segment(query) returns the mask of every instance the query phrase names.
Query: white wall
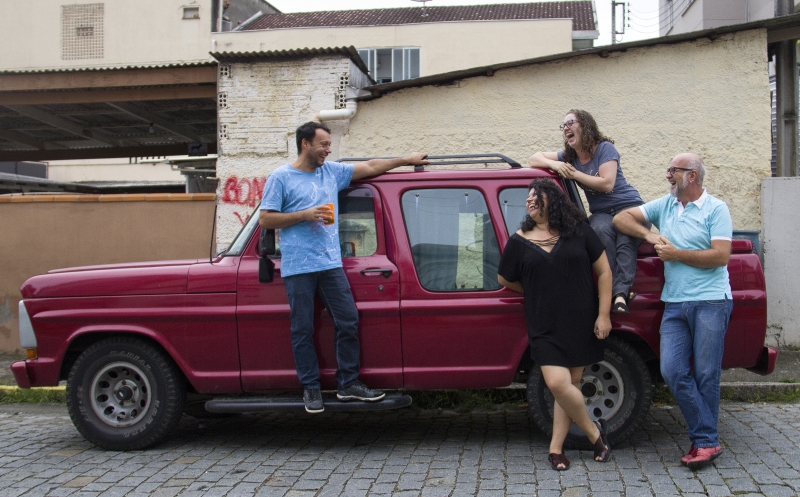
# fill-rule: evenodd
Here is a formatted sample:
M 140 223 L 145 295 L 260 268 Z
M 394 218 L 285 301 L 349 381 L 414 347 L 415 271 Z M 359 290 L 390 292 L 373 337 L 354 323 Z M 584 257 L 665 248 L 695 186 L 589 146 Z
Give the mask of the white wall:
M 337 55 L 298 60 L 278 60 L 256 63 L 232 63 L 229 77 L 219 77 L 218 92 L 226 94 L 227 106 L 218 111 L 219 123 L 227 137 L 218 140 L 219 154 L 216 165 L 219 182 L 217 194 L 218 204 L 217 240 L 220 247 L 227 246 L 260 201 L 267 175 L 276 168 L 296 158 L 295 130 L 301 124 L 313 119 L 318 111 L 333 108 L 341 74 L 349 74 L 351 67 L 350 59 Z M 347 131 L 348 121 L 332 121 L 327 123 L 333 132 L 332 157 L 340 157 L 339 138 Z
M 768 308 L 768 339 L 771 345 L 782 347 L 800 347 L 800 281 L 798 267 L 800 259 L 800 222 L 797 217 L 800 212 L 800 176 L 786 178 L 767 178 L 762 181 L 761 188 L 762 221 L 763 229 L 762 233 L 765 275 L 767 286 Z
M 49 161 L 48 166 L 48 179 L 64 182 L 111 181 L 185 181 L 185 177 L 178 171 L 172 170 L 169 164 L 161 163 L 131 163 L 130 159 L 86 159 L 82 160 Z
M 408 47 L 420 47 L 420 72 L 422 76 L 499 63 L 527 59 L 557 53 L 572 51 L 572 19 L 537 19 L 535 20 L 475 21 L 381 26 L 284 29 L 215 33 L 216 49 L 221 52 L 255 52 L 294 49 L 304 47 L 312 48 L 350 46 L 359 48 Z
M 29 0 L 21 1 L 1 0 L 0 5 L 0 17 L 2 24 L 0 31 L 0 46 L 4 47 L 0 61 L 0 70 L 31 70 L 94 67 L 112 67 L 210 61 L 211 9 L 211 0 L 86 0 L 85 3 L 102 3 L 104 8 L 103 27 L 103 57 L 71 60 L 62 60 L 62 29 L 61 18 L 62 6 L 78 4 L 77 0 Z M 199 5 L 199 19 L 183 20 L 182 5 Z

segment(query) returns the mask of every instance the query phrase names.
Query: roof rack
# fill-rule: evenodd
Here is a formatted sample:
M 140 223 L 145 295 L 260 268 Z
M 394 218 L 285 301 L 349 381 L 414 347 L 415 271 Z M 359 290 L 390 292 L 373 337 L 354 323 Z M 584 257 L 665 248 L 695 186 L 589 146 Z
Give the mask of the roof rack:
M 430 161 L 427 166 L 457 165 L 462 164 L 478 164 L 501 163 L 507 164 L 512 168 L 521 168 L 520 164 L 512 159 L 502 154 L 491 153 L 489 154 L 474 154 L 429 156 L 426 158 Z M 373 159 L 394 159 L 398 157 L 374 157 L 370 158 L 342 158 L 337 161 L 341 162 L 361 162 Z M 414 168 L 416 172 L 424 170 L 426 166 L 422 165 L 418 165 Z

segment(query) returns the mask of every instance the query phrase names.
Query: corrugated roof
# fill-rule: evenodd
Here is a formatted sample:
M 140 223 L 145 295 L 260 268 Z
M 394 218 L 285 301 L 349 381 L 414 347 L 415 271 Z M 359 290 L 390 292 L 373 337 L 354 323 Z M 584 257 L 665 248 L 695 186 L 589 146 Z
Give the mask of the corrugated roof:
M 330 47 L 308 48 L 269 51 L 247 52 L 211 52 L 210 55 L 219 61 L 224 61 L 252 59 L 300 58 L 317 55 L 338 54 L 346 56 L 367 75 L 369 71 L 359 54 L 356 48 L 352 46 L 346 47 Z
M 194 67 L 217 66 L 217 62 L 213 61 L 203 61 L 201 62 L 171 63 L 165 64 L 152 64 L 138 65 L 116 66 L 91 67 L 58 68 L 36 69 L 27 69 L 0 71 L 0 75 L 5 74 L 18 74 L 23 73 L 27 74 L 40 73 L 87 72 L 109 71 L 120 70 L 143 69 L 179 68 L 180 67 Z
M 465 21 L 494 20 L 564 19 L 573 18 L 573 30 L 580 31 L 596 29 L 591 1 L 561 1 L 557 2 L 434 7 L 425 7 L 427 16 L 423 17 L 423 7 L 314 12 L 286 14 L 266 14 L 242 28 L 241 31 L 310 27 L 360 26 L 371 26 L 428 23 Z

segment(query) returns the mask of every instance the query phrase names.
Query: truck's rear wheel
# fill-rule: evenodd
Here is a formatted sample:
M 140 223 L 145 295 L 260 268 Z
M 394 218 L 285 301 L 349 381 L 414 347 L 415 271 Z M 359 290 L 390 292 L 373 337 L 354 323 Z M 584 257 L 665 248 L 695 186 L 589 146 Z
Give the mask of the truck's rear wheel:
M 633 347 L 615 336 L 609 336 L 605 341 L 605 355 L 603 361 L 586 367 L 580 387 L 585 399 L 587 411 L 592 420 L 603 418 L 607 421 L 609 438 L 611 445 L 620 443 L 628 439 L 641 425 L 648 413 L 651 401 L 652 389 L 650 374 L 645 363 Z M 554 398 L 545 383 L 539 367 L 534 366 L 528 374 L 527 395 L 530 414 L 536 426 L 549 436 L 552 432 Z M 566 447 L 589 450 L 591 446 L 585 434 L 573 423 L 565 443 Z
M 104 449 L 117 450 L 138 450 L 155 444 L 166 438 L 182 416 L 186 393 L 186 388 L 182 375 L 169 357 L 162 351 L 143 341 L 126 337 L 105 339 L 94 344 L 81 353 L 69 373 L 66 392 L 67 405 L 71 419 L 78 430 L 87 440 Z

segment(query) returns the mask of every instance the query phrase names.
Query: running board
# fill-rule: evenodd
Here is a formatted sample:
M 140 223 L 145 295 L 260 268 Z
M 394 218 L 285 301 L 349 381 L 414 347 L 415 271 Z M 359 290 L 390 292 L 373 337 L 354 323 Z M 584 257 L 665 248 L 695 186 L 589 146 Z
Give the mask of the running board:
M 205 409 L 210 412 L 217 413 L 273 412 L 305 412 L 305 405 L 300 395 L 293 397 L 247 397 L 212 399 L 205 403 Z M 324 407 L 326 411 L 373 411 L 399 409 L 412 405 L 412 399 L 409 395 L 393 394 L 387 394 L 385 398 L 378 402 L 344 401 L 338 400 L 334 394 L 323 394 Z

